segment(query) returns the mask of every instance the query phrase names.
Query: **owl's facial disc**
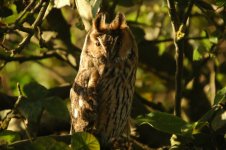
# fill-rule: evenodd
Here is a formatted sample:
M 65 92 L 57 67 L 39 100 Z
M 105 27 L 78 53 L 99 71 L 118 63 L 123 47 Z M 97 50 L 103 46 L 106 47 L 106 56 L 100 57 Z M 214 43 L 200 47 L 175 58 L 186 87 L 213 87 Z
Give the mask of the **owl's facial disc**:
M 121 57 L 126 58 L 127 53 L 122 50 L 123 44 L 127 43 L 126 41 L 131 39 L 129 38 L 125 39 L 127 32 L 128 28 L 124 15 L 120 13 L 116 15 L 114 19 L 109 23 L 105 23 L 106 15 L 102 13 L 101 13 L 97 15 L 98 16 L 94 19 L 93 26 L 93 27 L 90 33 L 90 39 L 93 47 L 91 48 L 90 49 L 90 54 L 95 57 L 98 58 L 103 56 L 107 58 L 107 59 L 111 61 L 115 59 L 117 57 Z M 131 48 L 125 48 L 127 50 Z

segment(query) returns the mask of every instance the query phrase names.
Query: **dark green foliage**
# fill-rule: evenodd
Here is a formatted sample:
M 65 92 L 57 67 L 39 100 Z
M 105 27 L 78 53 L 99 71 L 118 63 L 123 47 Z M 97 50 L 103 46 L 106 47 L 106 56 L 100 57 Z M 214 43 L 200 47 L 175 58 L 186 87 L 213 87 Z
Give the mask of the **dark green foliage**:
M 48 112 L 51 115 L 59 119 L 64 121 L 69 122 L 69 112 L 66 106 L 66 105 L 61 98 L 52 96 L 48 96 L 48 90 L 44 87 L 36 82 L 32 82 L 31 84 L 25 85 L 23 90 L 27 97 L 21 101 L 18 105 L 18 109 L 22 116 L 24 116 L 28 121 L 28 126 L 30 129 L 32 133 L 33 133 L 37 132 L 42 114 L 44 110 Z
M 161 131 L 164 132 L 171 134 L 176 134 L 181 135 L 183 131 L 181 130 L 188 124 L 180 118 L 175 116 L 174 115 L 162 112 L 153 112 L 146 115 L 147 116 L 141 117 L 141 116 L 136 119 L 140 125 L 144 124 L 148 124 L 156 129 Z
M 134 145 L 140 149 L 145 149 L 145 147 L 161 148 L 165 147 L 173 149 L 225 149 L 226 145 L 225 135 L 226 131 L 226 118 L 225 114 L 226 106 L 226 65 L 225 48 L 226 14 L 225 10 L 226 0 L 170 0 L 175 3 L 176 13 L 176 21 L 178 31 L 174 32 L 172 28 L 172 19 L 169 15 L 167 1 L 151 0 L 114 0 L 104 1 L 100 6 L 101 1 L 85 0 L 90 3 L 93 18 L 99 7 L 108 13 L 109 18 L 114 16 L 115 11 L 125 13 L 127 22 L 135 37 L 139 50 L 139 67 L 137 73 L 137 78 L 132 117 L 136 119 L 136 135 L 131 137 Z M 78 13 L 78 9 L 72 9 L 68 7 L 61 7 L 59 3 L 54 5 L 55 0 L 51 1 L 47 0 L 42 1 L 24 0 L 0 0 L 0 122 L 0 149 L 23 149 L 27 150 L 66 149 L 99 149 L 100 145 L 95 137 L 88 133 L 76 133 L 70 136 L 70 114 L 68 108 L 70 87 L 77 72 L 80 53 L 85 37 L 83 18 Z M 181 111 L 181 117 L 175 117 L 173 114 L 175 94 L 175 75 L 176 69 L 175 42 L 173 36 L 178 33 L 182 35 L 184 51 L 183 55 L 183 73 L 180 79 L 182 86 L 180 91 L 182 100 Z M 21 84 L 22 90 L 18 89 L 17 83 Z M 64 5 L 68 1 L 61 0 Z M 186 16 L 190 19 L 185 23 Z M 191 5 L 191 12 L 187 13 Z M 142 144 L 135 145 L 136 141 Z M 27 8 L 31 2 L 31 7 Z
M 219 6 L 226 6 L 226 1 L 224 0 L 216 0 L 216 4 Z
M 50 137 L 40 137 L 36 139 L 37 140 L 32 141 L 32 143 L 29 141 L 23 143 L 22 141 L 22 143 L 14 144 L 13 146 L 9 145 L 9 149 L 14 149 L 12 150 L 16 149 L 31 150 L 71 150 L 71 148 L 66 144 L 62 142 L 56 140 Z
M 225 146 L 226 144 L 223 137 L 226 130 L 226 122 L 224 116 L 225 110 L 219 105 L 225 98 L 225 88 L 224 88 L 218 92 L 215 98 L 215 106 L 210 110 L 201 118 L 197 122 L 191 123 L 186 122 L 180 118 L 170 114 L 161 112 L 154 112 L 150 113 L 145 116 L 140 116 L 136 119 L 139 125 L 147 124 L 160 131 L 163 132 L 169 133 L 173 135 L 171 138 L 171 143 L 172 149 L 178 149 L 203 148 L 209 148 L 213 149 L 216 147 L 221 148 Z M 222 141 L 216 141 L 220 137 Z M 215 133 L 220 133 L 219 136 Z

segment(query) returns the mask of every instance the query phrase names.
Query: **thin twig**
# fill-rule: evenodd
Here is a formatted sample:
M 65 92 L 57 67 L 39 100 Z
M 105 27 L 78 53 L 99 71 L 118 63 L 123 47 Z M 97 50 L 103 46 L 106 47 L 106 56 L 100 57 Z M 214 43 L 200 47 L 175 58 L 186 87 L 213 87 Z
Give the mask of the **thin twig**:
M 30 56 L 21 56 L 13 57 L 2 55 L 0 53 L 0 59 L 5 60 L 7 62 L 17 61 L 21 63 L 27 61 L 32 61 L 44 59 L 53 57 L 57 57 L 58 54 L 54 51 L 49 51 L 51 52 L 47 52 L 40 55 L 32 56 L 34 55 Z
M 194 2 L 194 0 L 190 0 L 190 1 L 187 12 L 186 12 L 182 22 L 185 26 L 187 22 L 187 21 L 191 14 L 192 9 Z
M 41 6 L 44 0 L 40 0 L 36 5 L 31 11 L 31 14 L 35 13 Z
M 140 0 L 139 4 L 138 5 L 139 8 L 138 8 L 135 20 L 136 23 L 138 19 L 140 14 L 141 7 L 143 3 L 143 0 Z
M 46 10 L 48 6 L 49 2 L 50 1 L 46 1 L 42 3 L 42 6 L 37 18 L 36 19 L 33 23 L 32 26 L 33 30 L 36 30 L 37 26 L 41 24 L 43 18 Z M 14 54 L 21 53 L 21 52 L 26 45 L 30 42 L 30 40 L 34 33 L 28 33 L 26 37 L 22 40 L 16 48 L 12 50 L 13 55 Z
M 22 98 L 23 97 L 20 85 L 21 84 L 17 83 L 18 94 L 19 94 L 18 98 L 15 104 L 14 105 L 14 111 L 13 109 L 14 112 L 18 110 L 17 109 L 18 105 Z M 25 132 L 30 142 L 32 142 L 32 138 L 30 133 L 29 132 L 27 128 L 28 128 L 24 118 L 22 117 L 22 121 L 25 127 Z M 18 113 L 22 116 L 20 113 L 19 111 Z
M 174 0 L 167 0 L 168 7 L 169 11 L 169 16 L 170 14 L 172 25 L 175 33 L 179 28 L 179 21 L 178 16 L 176 11 L 175 2 Z
M 34 4 L 35 2 L 35 0 L 32 0 L 29 4 L 22 12 L 16 20 L 15 23 L 16 25 L 27 12 L 28 11 L 29 11 Z
M 22 98 L 21 90 L 19 85 L 17 82 L 17 84 L 19 95 L 15 103 L 14 102 L 14 107 L 8 112 L 2 121 L 0 128 L 0 130 L 4 129 L 3 130 L 7 129 L 8 126 L 12 118 L 15 118 L 17 113 L 16 114 L 18 105 Z
M 15 104 L 14 105 L 15 110 L 17 108 L 19 103 L 21 100 L 23 95 L 22 94 L 21 88 L 19 83 L 17 83 L 17 87 L 18 93 L 19 95 L 17 100 Z
M 16 48 L 12 50 L 12 53 L 13 55 L 21 52 L 24 47 L 30 42 L 30 40 L 33 35 L 34 34 L 27 34 L 27 36 L 20 42 Z
M 28 33 L 33 33 L 34 32 L 32 28 L 26 27 L 21 26 L 23 25 L 17 24 L 11 24 L 13 25 L 6 26 L 2 26 L 1 28 L 1 32 L 7 33 L 13 31 L 17 29 L 23 32 Z
M 31 144 L 32 142 L 32 137 L 28 130 L 28 127 L 26 123 L 25 119 L 22 119 L 22 122 L 25 127 L 25 132 L 29 141 L 30 141 Z
M 36 19 L 32 25 L 32 26 L 34 29 L 39 25 L 40 25 L 44 16 L 49 3 L 49 1 L 45 1 L 44 3 L 43 1 L 42 7 Z
M 39 55 L 23 56 L 18 56 L 16 57 L 12 56 L 8 56 L 0 54 L 0 59 L 5 61 L 6 63 L 8 62 L 17 61 L 21 63 L 28 61 L 34 61 L 50 58 L 54 57 L 58 59 L 63 61 L 73 68 L 76 68 L 74 69 L 78 70 L 78 66 L 73 64 L 69 61 L 69 55 L 66 51 L 60 50 L 51 50 L 53 51 L 48 51 Z

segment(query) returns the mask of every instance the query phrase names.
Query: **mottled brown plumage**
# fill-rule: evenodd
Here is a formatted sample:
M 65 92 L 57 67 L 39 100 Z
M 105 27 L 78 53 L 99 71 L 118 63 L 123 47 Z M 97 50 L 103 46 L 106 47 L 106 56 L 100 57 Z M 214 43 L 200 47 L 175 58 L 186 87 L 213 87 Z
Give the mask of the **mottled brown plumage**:
M 93 133 L 99 137 L 101 144 L 107 144 L 112 140 L 122 135 L 128 121 L 128 118 L 130 114 L 134 90 L 135 78 L 138 60 L 138 54 L 136 42 L 129 28 L 126 23 L 124 15 L 119 13 L 111 23 L 105 23 L 105 14 L 99 14 L 93 22 L 93 26 L 87 35 L 82 51 L 79 70 L 76 77 L 70 94 L 71 100 L 71 106 L 72 126 L 75 132 L 86 131 Z

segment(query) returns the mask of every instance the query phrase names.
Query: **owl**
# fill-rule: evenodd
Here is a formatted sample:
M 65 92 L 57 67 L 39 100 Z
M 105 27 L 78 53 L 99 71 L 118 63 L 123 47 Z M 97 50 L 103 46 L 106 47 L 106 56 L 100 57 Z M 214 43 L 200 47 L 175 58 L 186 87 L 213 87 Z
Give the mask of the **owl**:
M 131 110 L 132 101 L 134 92 L 135 79 L 138 61 L 138 52 L 136 42 L 133 35 L 126 22 L 125 17 L 122 13 L 118 13 L 113 20 L 109 23 L 106 22 L 106 16 L 104 13 L 100 13 L 93 21 L 92 26 L 86 37 L 81 54 L 79 69 L 70 92 L 71 106 L 71 116 L 72 128 L 74 132 L 80 132 L 84 131 L 92 133 L 97 136 L 102 146 L 110 143 L 112 139 L 116 139 L 121 136 L 126 127 Z

